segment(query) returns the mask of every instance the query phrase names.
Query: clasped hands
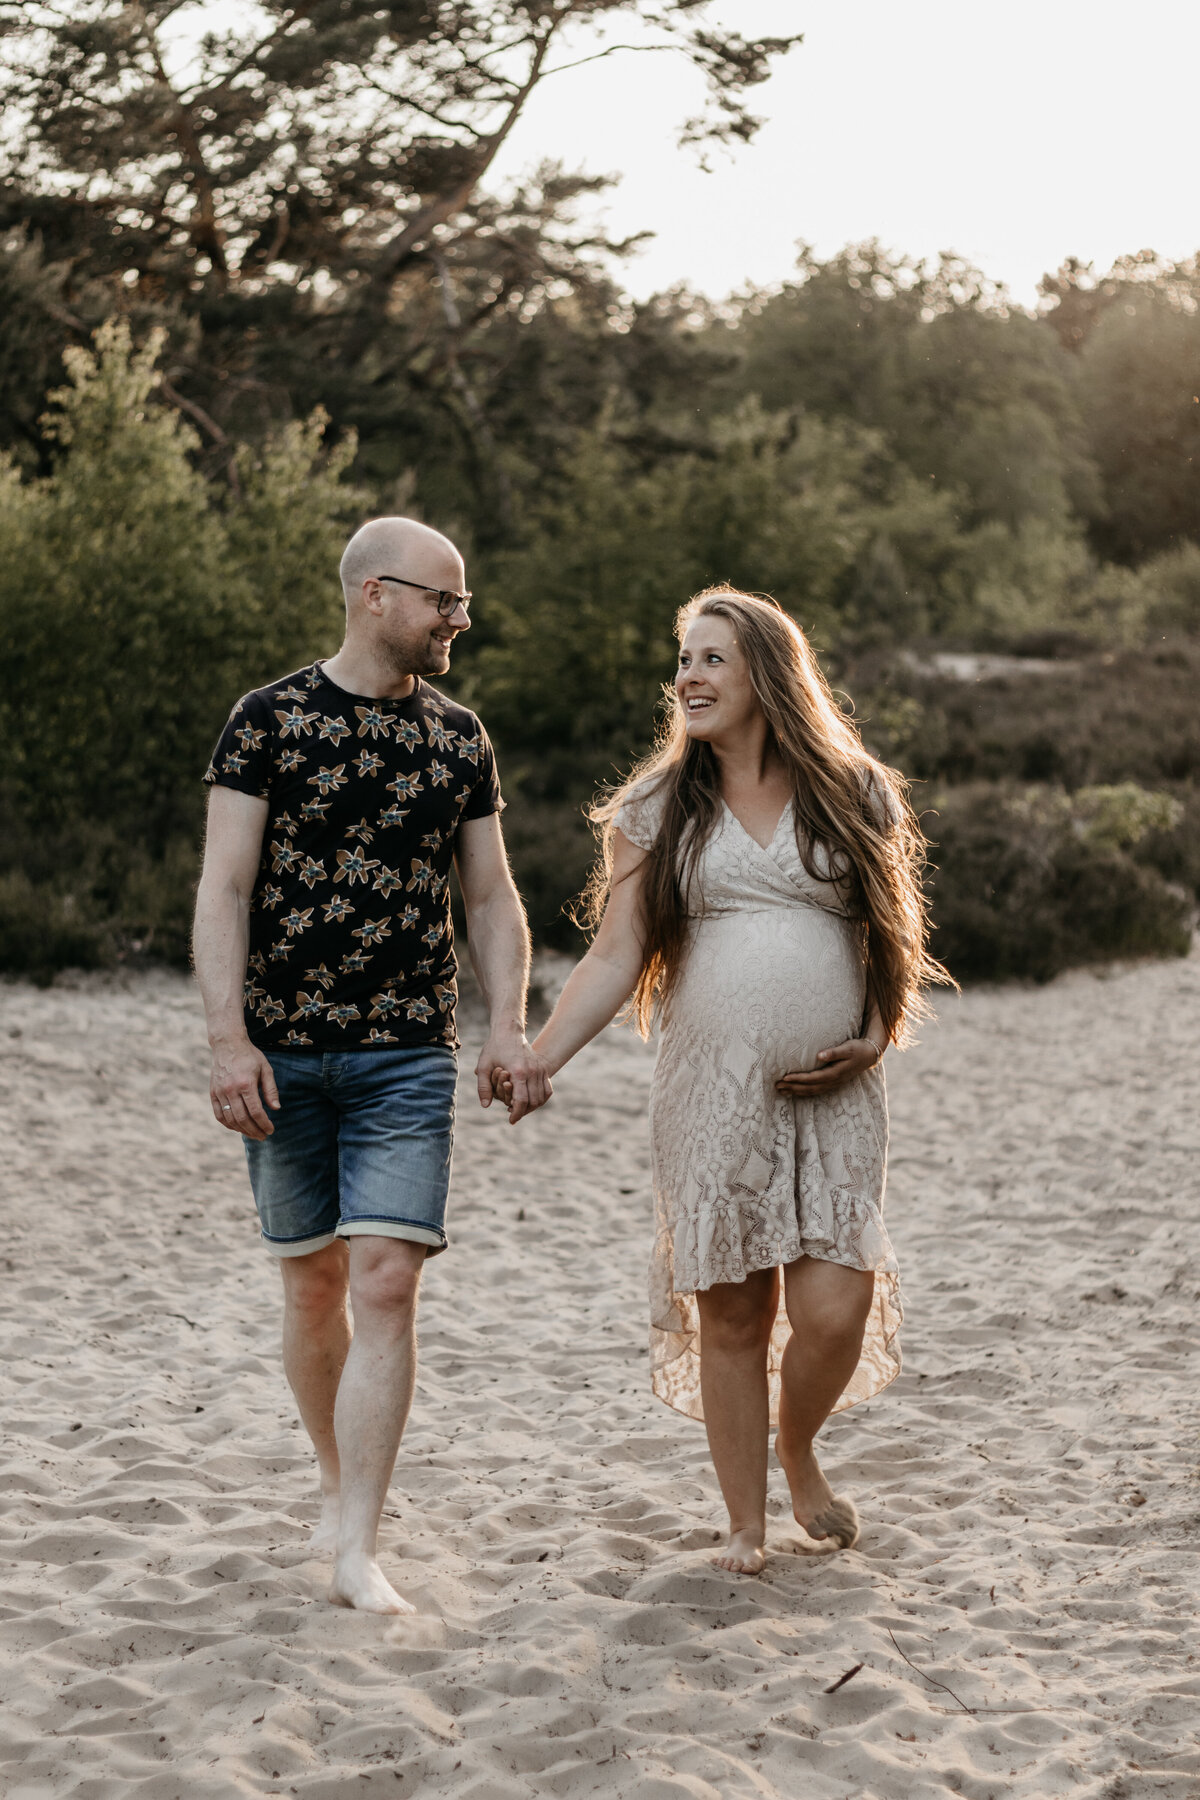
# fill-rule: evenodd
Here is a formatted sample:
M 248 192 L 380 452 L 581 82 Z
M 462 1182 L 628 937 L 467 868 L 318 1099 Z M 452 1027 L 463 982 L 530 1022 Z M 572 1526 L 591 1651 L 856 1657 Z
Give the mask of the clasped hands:
M 543 1059 L 530 1046 L 522 1033 L 510 1032 L 490 1036 L 476 1065 L 477 1089 L 481 1105 L 487 1109 L 496 1098 L 507 1108 L 511 1125 L 546 1104 L 552 1096 L 553 1091 L 549 1072 Z

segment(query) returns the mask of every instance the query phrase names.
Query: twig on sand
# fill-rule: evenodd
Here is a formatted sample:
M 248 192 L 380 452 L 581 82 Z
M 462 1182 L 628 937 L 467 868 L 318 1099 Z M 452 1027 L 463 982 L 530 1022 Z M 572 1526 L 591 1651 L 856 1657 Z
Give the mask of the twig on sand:
M 850 1681 L 865 1665 L 861 1662 L 849 1669 L 832 1684 L 823 1690 L 826 1695 L 833 1694 Z
M 1081 1577 L 1073 1584 L 1077 1587 L 1111 1573 L 1118 1565 L 1128 1560 L 1133 1554 L 1141 1552 L 1145 1547 L 1144 1540 L 1140 1540 L 1125 1549 L 1116 1557 L 1102 1568 Z
M 950 1687 L 928 1674 L 912 1661 L 899 1645 L 890 1628 L 886 1628 L 895 1649 L 900 1656 L 921 1678 L 950 1695 L 964 1712 L 972 1715 L 991 1714 L 1023 1714 L 1027 1712 L 1056 1712 L 1071 1709 L 1055 1706 L 1038 1707 L 1018 1706 L 1004 1706 L 998 1707 L 969 1705 Z

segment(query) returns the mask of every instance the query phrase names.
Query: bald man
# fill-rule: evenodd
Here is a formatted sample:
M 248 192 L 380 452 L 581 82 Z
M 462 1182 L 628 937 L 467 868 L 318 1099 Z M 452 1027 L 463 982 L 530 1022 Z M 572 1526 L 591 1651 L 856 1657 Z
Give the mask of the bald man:
M 380 518 L 361 527 L 340 563 L 347 627 L 339 652 L 244 696 L 235 707 L 204 778 L 210 785 L 206 850 L 195 919 L 194 958 L 212 1046 L 211 1101 L 216 1121 L 243 1137 L 263 1241 L 283 1275 L 283 1363 L 319 1462 L 322 1505 L 313 1548 L 334 1555 L 331 1601 L 380 1614 L 412 1611 L 378 1567 L 378 1524 L 414 1391 L 416 1294 L 425 1259 L 444 1248 L 456 1072 L 455 971 L 448 880 L 454 862 L 465 902 L 471 956 L 490 1011 L 490 1033 L 476 1068 L 480 1104 L 491 1104 L 493 1070 L 507 1068 L 515 1086 L 513 1118 L 549 1099 L 551 1083 L 524 1035 L 530 940 L 509 870 L 498 823 L 502 802 L 491 746 L 478 718 L 440 693 L 426 678 L 447 672 L 453 640 L 470 626 L 463 560 L 446 537 L 410 519 Z

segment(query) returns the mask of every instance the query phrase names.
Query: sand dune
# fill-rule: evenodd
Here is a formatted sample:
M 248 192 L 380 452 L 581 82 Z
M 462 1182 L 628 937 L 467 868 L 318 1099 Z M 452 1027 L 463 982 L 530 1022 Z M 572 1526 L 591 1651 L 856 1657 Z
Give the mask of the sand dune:
M 790 1524 L 775 1471 L 773 1557 L 763 1580 L 735 1581 L 705 1564 L 722 1516 L 701 1429 L 658 1406 L 647 1391 L 643 1297 L 649 1210 L 644 1112 L 652 1052 L 615 1030 L 562 1077 L 553 1108 L 515 1131 L 463 1095 L 450 1253 L 427 1272 L 418 1403 L 394 1483 L 384 1563 L 421 1616 L 394 1624 L 330 1609 L 304 1534 L 315 1513 L 312 1465 L 278 1366 L 275 1269 L 258 1249 L 239 1147 L 210 1120 L 199 1008 L 188 984 L 167 976 L 0 990 L 0 1092 L 3 1098 L 5 1442 L 1 1472 L 4 1799 L 162 1800 L 298 1794 L 309 1800 L 627 1796 L 642 1800 L 902 1800 L 1200 1795 L 1200 1458 L 1197 1448 L 1200 959 L 946 1001 L 919 1049 L 889 1061 L 894 1139 L 889 1215 L 906 1282 L 905 1373 L 887 1394 L 833 1422 L 826 1460 L 864 1512 L 858 1550 L 820 1554 Z

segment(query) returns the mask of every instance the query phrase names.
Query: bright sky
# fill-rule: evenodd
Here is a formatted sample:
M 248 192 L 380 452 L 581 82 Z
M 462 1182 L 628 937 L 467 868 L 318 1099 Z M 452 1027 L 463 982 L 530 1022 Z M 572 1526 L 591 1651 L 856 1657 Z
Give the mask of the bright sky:
M 679 54 L 617 54 L 555 76 L 536 92 L 496 167 L 508 179 L 544 159 L 621 178 L 599 212 L 612 236 L 654 231 L 654 241 L 622 266 L 623 283 L 640 298 L 681 281 L 718 298 L 749 283 L 772 284 L 788 278 L 800 238 L 829 255 L 848 242 L 877 237 L 889 248 L 922 257 L 953 249 L 1005 284 L 1021 304 L 1034 304 L 1038 278 L 1073 253 L 1105 270 L 1117 255 L 1148 247 L 1176 260 L 1200 250 L 1196 131 L 1200 36 L 1199 0 L 840 0 L 718 0 L 710 16 L 746 34 L 806 35 L 750 103 L 767 121 L 752 146 L 717 154 L 711 175 L 675 143 L 678 126 L 702 104 L 703 80 Z M 190 16 L 208 23 L 242 15 L 251 0 L 205 0 Z M 649 42 L 636 17 L 617 17 L 605 42 Z M 596 50 L 594 37 L 560 53 L 558 62 Z
M 678 124 L 698 108 L 703 83 L 677 55 L 615 55 L 547 81 L 504 150 L 505 174 L 552 155 L 568 166 L 623 176 L 603 215 L 615 236 L 650 228 L 656 240 L 625 265 L 625 283 L 639 298 L 681 281 L 717 297 L 750 282 L 768 284 L 787 278 L 798 238 L 811 241 L 822 256 L 868 236 L 918 256 L 956 250 L 1008 285 L 1016 301 L 1033 305 L 1038 277 L 1072 253 L 1104 270 L 1118 254 L 1150 247 L 1176 260 L 1200 250 L 1200 192 L 1196 138 L 1200 5 L 1188 0 L 930 0 L 721 0 L 713 15 L 745 33 L 806 34 L 750 104 L 767 121 L 753 145 L 720 157 L 708 176 L 674 143 Z M 627 28 L 608 39 L 637 40 Z

